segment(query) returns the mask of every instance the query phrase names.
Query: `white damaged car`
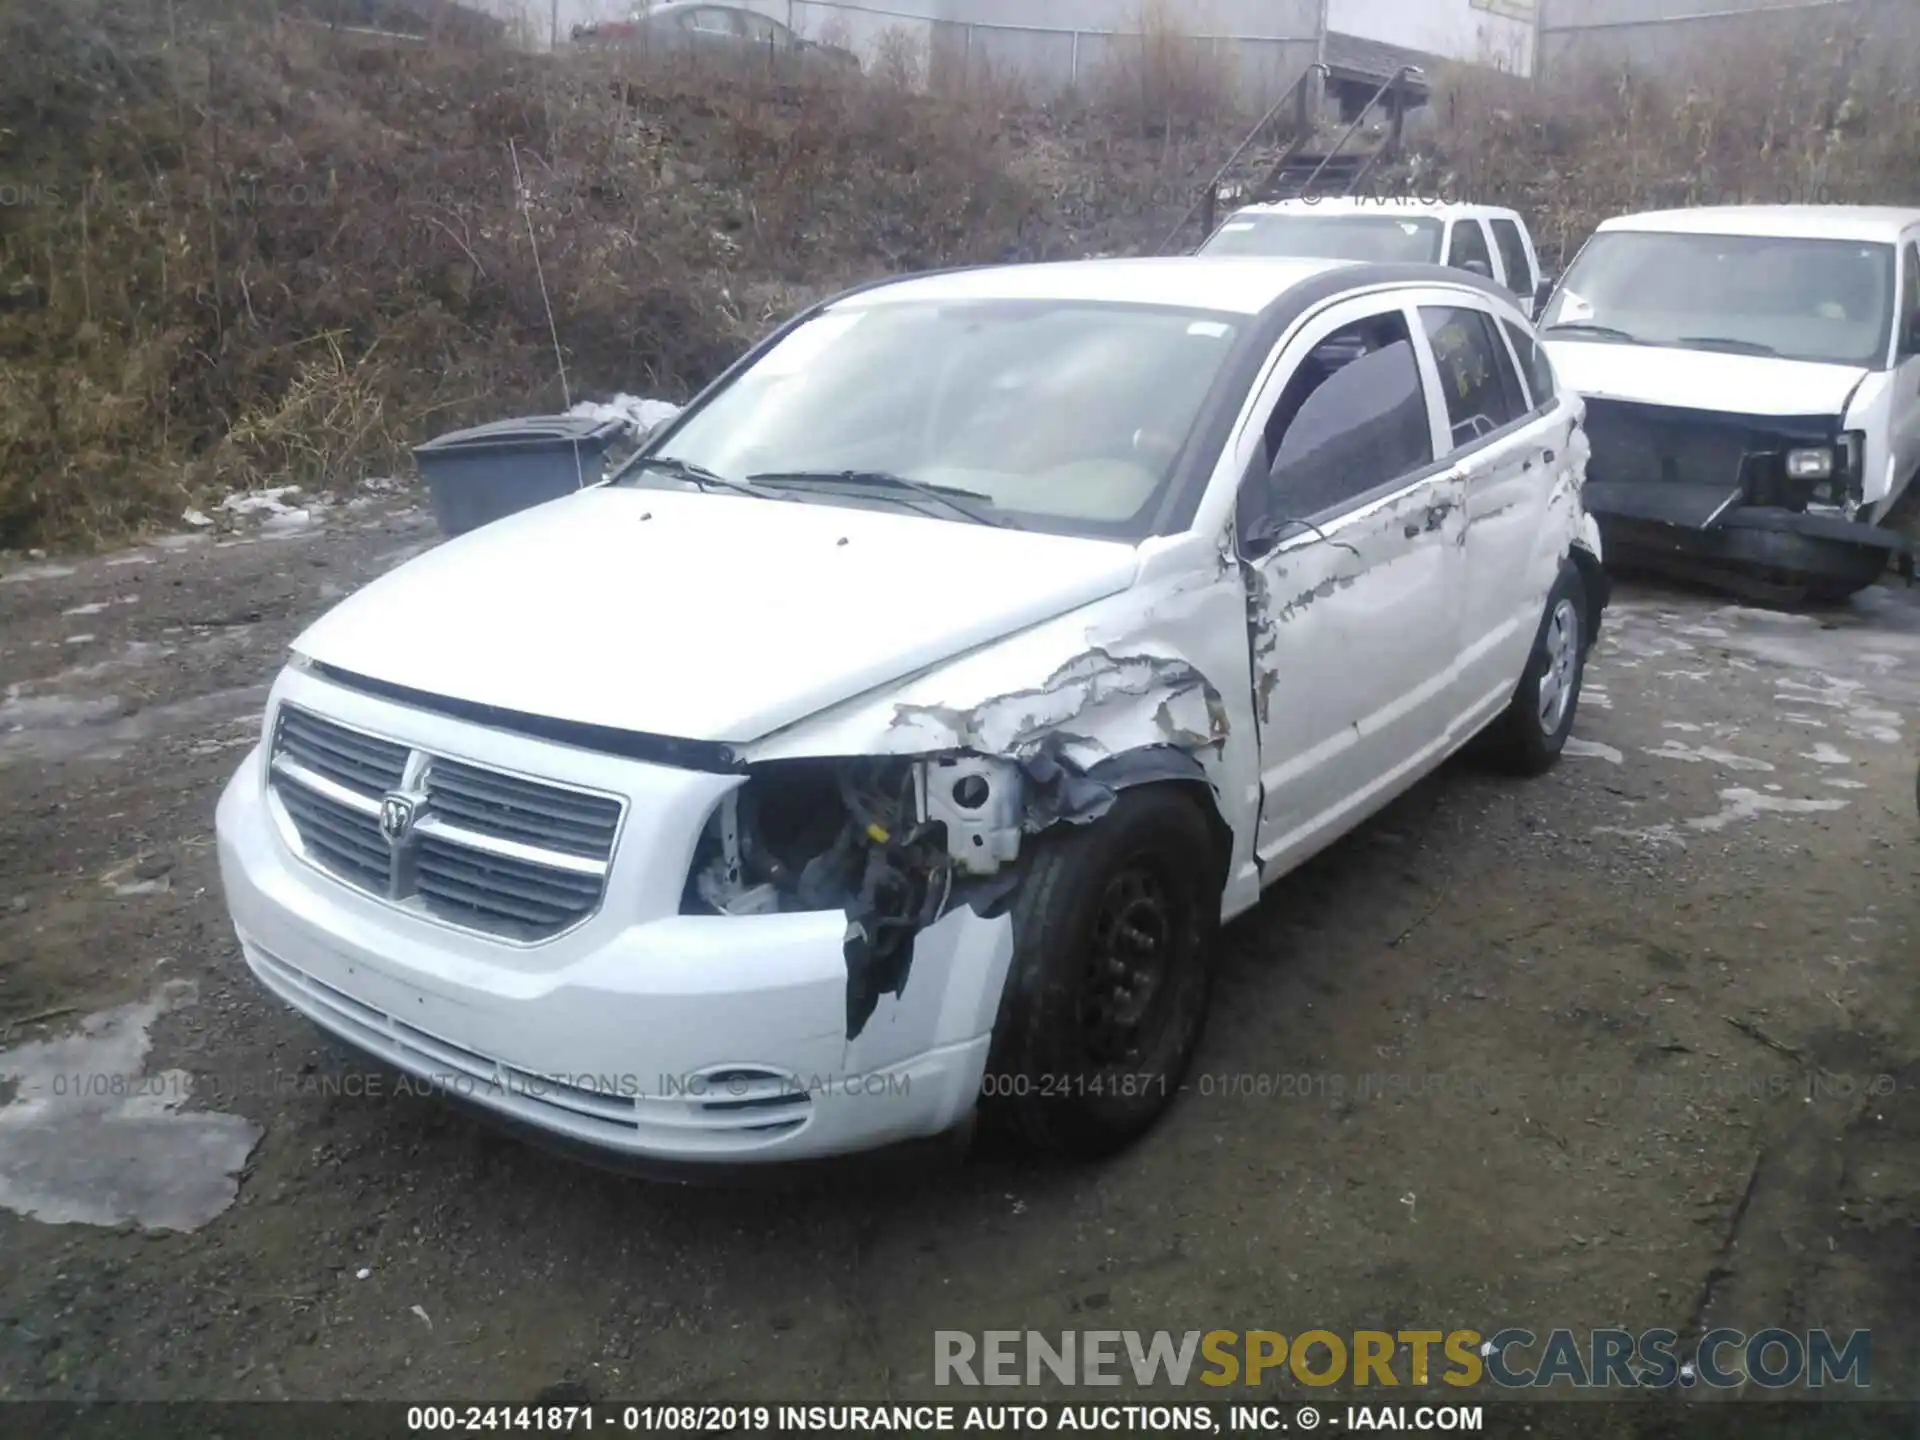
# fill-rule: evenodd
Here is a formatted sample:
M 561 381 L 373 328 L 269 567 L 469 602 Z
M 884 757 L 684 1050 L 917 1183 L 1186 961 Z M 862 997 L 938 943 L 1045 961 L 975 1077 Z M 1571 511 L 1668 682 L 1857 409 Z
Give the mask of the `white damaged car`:
M 1462 271 L 1301 260 L 1176 258 L 982 268 L 887 281 L 809 310 L 743 358 L 605 483 L 477 529 L 380 578 L 307 629 L 271 692 L 261 738 L 219 801 L 222 880 L 247 966 L 271 992 L 349 1044 L 549 1143 L 667 1173 L 822 1157 L 963 1132 L 982 1109 L 1043 1150 L 1087 1156 L 1125 1145 L 1173 1100 L 1202 1031 L 1218 925 L 1477 736 L 1521 771 L 1544 771 L 1566 742 L 1606 594 L 1595 529 L 1583 512 L 1580 401 L 1560 388 L 1513 296 Z
M 1920 209 L 1774 206 L 1703 208 L 1620 217 L 1604 223 L 1577 256 L 1542 316 L 1542 333 L 1561 379 L 1586 399 L 1592 452 L 1587 499 L 1614 559 L 1674 570 L 1762 599 L 1837 601 L 1873 582 L 1894 563 L 1912 572 L 1911 544 L 1887 519 L 1920 470 Z

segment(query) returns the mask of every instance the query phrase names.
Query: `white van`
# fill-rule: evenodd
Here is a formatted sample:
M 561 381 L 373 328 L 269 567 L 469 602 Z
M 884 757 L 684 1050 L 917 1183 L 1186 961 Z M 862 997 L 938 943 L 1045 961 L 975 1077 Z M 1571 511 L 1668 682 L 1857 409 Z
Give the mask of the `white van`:
M 1247 206 L 1232 212 L 1196 253 L 1204 255 L 1268 255 L 1289 257 L 1347 259 L 1383 263 L 1441 263 L 1482 275 L 1511 292 L 1530 317 L 1537 314 L 1550 289 L 1528 226 L 1516 211 L 1506 208 L 1405 198 L 1345 197 L 1312 199 L 1302 198 Z

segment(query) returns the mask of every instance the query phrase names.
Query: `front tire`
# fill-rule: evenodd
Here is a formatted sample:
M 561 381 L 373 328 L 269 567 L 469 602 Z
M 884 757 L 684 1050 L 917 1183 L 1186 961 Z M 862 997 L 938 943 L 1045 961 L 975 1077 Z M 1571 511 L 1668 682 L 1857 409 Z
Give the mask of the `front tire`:
M 1081 1160 L 1111 1154 L 1143 1135 L 1172 1103 L 1198 1046 L 1210 1000 L 1225 858 L 1198 804 L 1175 786 L 1150 785 L 1122 793 L 1107 814 L 1088 826 L 1062 825 L 1039 837 L 1013 906 L 1014 956 L 995 1031 L 982 1092 L 982 1118 L 1032 1152 Z
M 1549 597 L 1529 660 L 1509 707 L 1494 724 L 1489 736 L 1492 756 L 1501 767 L 1520 776 L 1542 775 L 1557 762 L 1573 729 L 1588 647 L 1590 598 L 1577 568 L 1566 561 Z

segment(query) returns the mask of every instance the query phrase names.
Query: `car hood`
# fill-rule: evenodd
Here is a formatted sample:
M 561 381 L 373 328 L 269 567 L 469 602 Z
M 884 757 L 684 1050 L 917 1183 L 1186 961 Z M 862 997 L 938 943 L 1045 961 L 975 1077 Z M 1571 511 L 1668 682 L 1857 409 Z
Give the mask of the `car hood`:
M 359 591 L 316 622 L 294 643 L 296 652 L 331 668 L 436 696 L 565 721 L 695 740 L 746 743 L 873 688 L 1125 589 L 1134 579 L 1138 561 L 1132 545 L 1036 534 L 865 508 L 620 487 L 598 487 L 526 511 L 443 544 Z M 1010 691 L 1031 677 L 1009 676 Z
M 1728 414 L 1775 417 L 1843 414 L 1853 393 L 1868 373 L 1864 368 L 1687 349 L 1644 346 L 1617 342 L 1546 339 L 1546 349 L 1562 384 L 1587 398 L 1625 401 Z

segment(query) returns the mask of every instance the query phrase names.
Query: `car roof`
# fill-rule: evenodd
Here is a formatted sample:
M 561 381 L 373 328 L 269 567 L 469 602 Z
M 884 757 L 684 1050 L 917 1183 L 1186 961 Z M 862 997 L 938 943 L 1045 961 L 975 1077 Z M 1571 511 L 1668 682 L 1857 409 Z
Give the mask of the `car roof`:
M 1920 208 L 1823 205 L 1709 206 L 1612 217 L 1599 226 L 1599 232 L 1624 231 L 1788 238 L 1825 238 L 1859 241 L 1896 242 L 1905 231 L 1920 225 Z
M 1235 210 L 1234 215 L 1283 214 L 1324 214 L 1345 215 L 1370 213 L 1463 218 L 1499 217 L 1519 220 L 1518 212 L 1502 207 L 1410 197 L 1356 197 L 1298 198 L 1248 205 Z
M 1356 288 L 1368 283 L 1366 273 L 1375 267 L 1341 260 L 1248 256 L 1175 256 L 1024 263 L 943 271 L 882 282 L 833 302 L 849 307 L 904 301 L 944 301 L 1046 299 L 1145 304 L 1255 316 L 1288 292 L 1334 270 L 1354 269 Z

